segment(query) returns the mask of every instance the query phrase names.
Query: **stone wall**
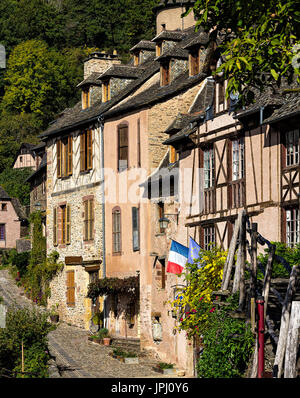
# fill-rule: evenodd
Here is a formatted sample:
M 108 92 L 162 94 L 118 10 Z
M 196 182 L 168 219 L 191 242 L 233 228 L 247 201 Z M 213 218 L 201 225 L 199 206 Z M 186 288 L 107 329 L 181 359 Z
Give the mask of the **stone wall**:
M 78 133 L 73 132 L 73 173 L 70 177 L 58 179 L 56 175 L 56 141 L 53 140 L 47 144 L 47 223 L 46 227 L 47 235 L 47 253 L 56 250 L 59 254 L 59 260 L 65 264 L 63 270 L 51 283 L 51 297 L 48 304 L 49 308 L 54 304 L 58 303 L 60 316 L 65 321 L 78 326 L 88 328 L 91 314 L 91 300 L 86 298 L 87 289 L 89 282 L 89 273 L 85 267 L 85 262 L 98 268 L 102 258 L 102 204 L 100 188 L 100 176 L 99 129 L 93 129 L 93 169 L 87 172 L 80 173 L 80 138 Z M 65 205 L 70 205 L 70 232 L 70 244 L 59 243 L 55 246 L 53 240 L 53 209 Z M 88 199 L 93 199 L 94 205 L 94 221 L 93 240 L 84 241 L 84 201 Z M 74 270 L 75 288 L 75 307 L 67 306 L 66 294 L 67 290 L 67 272 Z M 66 258 L 81 257 L 80 263 L 73 265 L 66 265 Z M 58 225 L 60 231 L 61 224 L 59 220 Z M 57 238 L 61 236 L 59 230 Z M 60 210 L 57 215 L 60 219 Z

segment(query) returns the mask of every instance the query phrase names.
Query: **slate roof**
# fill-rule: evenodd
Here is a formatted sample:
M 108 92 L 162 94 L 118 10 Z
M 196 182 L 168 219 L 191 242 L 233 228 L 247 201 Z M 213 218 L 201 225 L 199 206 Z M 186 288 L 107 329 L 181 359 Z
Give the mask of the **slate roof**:
M 299 115 L 300 111 L 300 91 L 296 92 L 290 91 L 285 91 L 287 92 L 283 92 L 282 96 L 283 102 L 282 106 L 274 111 L 272 115 L 268 118 L 264 120 L 263 124 L 269 124 L 277 122 L 293 116 Z
M 127 77 L 133 79 L 130 83 L 109 101 L 102 103 L 100 99 L 87 109 L 82 109 L 81 100 L 73 108 L 64 110 L 56 120 L 51 123 L 47 129 L 39 136 L 43 140 L 48 137 L 66 132 L 71 129 L 75 129 L 94 121 L 98 117 L 110 118 L 119 113 L 133 111 L 140 108 L 149 106 L 155 103 L 169 98 L 197 84 L 206 77 L 206 73 L 199 73 L 198 75 L 190 77 L 188 71 L 184 72 L 168 85 L 161 87 L 159 83 L 154 84 L 147 89 L 124 102 L 121 102 L 131 95 L 151 77 L 160 71 L 160 63 L 161 57 L 156 57 L 155 52 L 148 60 L 139 66 L 117 65 L 113 65 L 104 73 L 100 76 L 93 75 L 92 80 L 99 80 L 105 77 L 112 76 Z M 166 56 L 188 58 L 188 51 L 182 48 L 189 43 L 191 38 L 199 36 L 200 32 L 194 32 L 194 26 L 181 32 L 174 31 L 175 35 L 181 36 L 184 39 L 176 44 L 174 49 L 167 50 Z M 119 101 L 122 104 L 118 105 Z
M 4 187 L 3 189 L 1 185 L 0 188 L 0 200 L 8 200 L 12 199 L 10 197 L 4 189 Z
M 135 79 L 130 83 L 117 95 L 109 101 L 103 103 L 100 99 L 91 107 L 82 110 L 82 105 L 80 100 L 73 108 L 69 108 L 62 112 L 60 117 L 52 122 L 49 126 L 47 130 L 40 135 L 41 139 L 66 131 L 72 128 L 75 128 L 90 122 L 99 116 L 104 114 L 107 110 L 128 96 L 138 88 L 153 75 L 159 71 L 160 67 L 159 63 L 154 60 L 154 56 L 152 57 L 143 64 L 143 68 L 137 67 L 143 70 L 138 79 Z
M 137 50 L 142 50 L 155 51 L 156 47 L 155 43 L 151 42 L 153 41 L 141 40 L 140 42 L 135 45 L 135 46 L 130 49 L 130 52 L 133 52 Z
M 201 73 L 197 75 L 193 76 L 189 76 L 189 70 L 183 73 L 170 84 L 165 86 L 160 86 L 160 81 L 154 84 L 150 87 L 139 94 L 130 99 L 125 103 L 115 107 L 107 111 L 104 116 L 109 119 L 119 113 L 129 112 L 138 109 L 152 105 L 160 101 L 165 100 L 186 90 L 192 87 L 202 81 L 206 77 L 206 73 Z
M 102 81 L 103 78 L 110 77 L 133 78 L 134 79 L 139 77 L 143 71 L 144 69 L 141 67 L 122 65 L 112 65 L 109 69 L 99 76 L 98 79 Z
M 101 76 L 101 73 L 93 72 L 93 73 L 77 85 L 76 87 L 81 87 L 83 86 L 92 84 L 93 85 L 100 85 L 103 83 L 97 79 Z
M 189 53 L 187 50 L 185 50 L 182 48 L 175 46 L 175 47 L 168 49 L 167 50 L 163 52 L 163 54 L 158 57 L 157 58 L 158 61 L 160 61 L 167 58 L 175 58 L 188 59 Z
M 155 42 L 163 40 L 176 41 L 180 41 L 186 37 L 188 33 L 185 31 L 178 30 L 178 31 L 163 30 L 156 36 L 150 41 Z
M 26 219 L 26 217 L 21 205 L 18 199 L 16 198 L 11 198 L 7 193 L 1 185 L 0 188 L 0 200 L 12 201 L 11 202 L 13 207 L 19 219 Z

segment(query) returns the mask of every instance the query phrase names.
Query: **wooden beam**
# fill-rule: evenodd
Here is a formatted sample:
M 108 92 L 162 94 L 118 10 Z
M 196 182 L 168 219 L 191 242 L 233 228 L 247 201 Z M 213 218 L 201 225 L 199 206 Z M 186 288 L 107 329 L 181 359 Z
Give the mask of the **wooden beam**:
M 272 244 L 269 250 L 269 254 L 266 268 L 264 280 L 263 285 L 262 295 L 264 298 L 264 319 L 266 320 L 267 307 L 270 288 L 270 284 L 274 259 L 275 258 L 275 254 L 276 246 Z
M 296 287 L 296 279 L 299 266 L 293 266 L 285 298 L 282 310 L 279 338 L 274 362 L 273 373 L 273 378 L 280 378 L 282 374 L 284 357 L 285 353 L 287 336 L 288 332 L 290 316 L 292 297 L 294 296 Z
M 290 321 L 287 339 L 287 344 L 286 348 L 285 359 L 284 378 L 297 378 L 297 368 L 296 364 L 297 360 L 298 342 L 300 323 L 300 301 L 293 301 L 292 303 L 291 310 Z
M 227 290 L 230 280 L 234 257 L 235 252 L 238 238 L 242 220 L 242 217 L 245 211 L 246 210 L 241 210 L 238 215 L 238 217 L 235 223 L 235 226 L 232 239 L 231 240 L 229 249 L 224 267 L 222 282 L 222 290 Z

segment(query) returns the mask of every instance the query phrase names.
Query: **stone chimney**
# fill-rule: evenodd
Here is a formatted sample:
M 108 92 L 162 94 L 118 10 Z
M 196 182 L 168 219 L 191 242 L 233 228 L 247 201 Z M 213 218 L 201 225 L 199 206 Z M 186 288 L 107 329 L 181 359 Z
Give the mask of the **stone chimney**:
M 84 61 L 84 79 L 85 79 L 95 72 L 98 73 L 103 73 L 110 67 L 114 64 L 120 64 L 121 62 L 115 49 L 113 53 L 114 54 L 107 54 L 103 51 L 104 52 L 94 52 L 90 54 L 89 58 Z

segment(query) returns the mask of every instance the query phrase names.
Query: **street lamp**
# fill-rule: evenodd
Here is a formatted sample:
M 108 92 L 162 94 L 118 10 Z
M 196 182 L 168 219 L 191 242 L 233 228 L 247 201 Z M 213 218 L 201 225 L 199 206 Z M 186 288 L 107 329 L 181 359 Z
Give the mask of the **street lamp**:
M 165 231 L 168 226 L 168 225 L 170 221 L 169 219 L 164 216 L 163 217 L 159 219 L 159 226 L 161 231 Z

